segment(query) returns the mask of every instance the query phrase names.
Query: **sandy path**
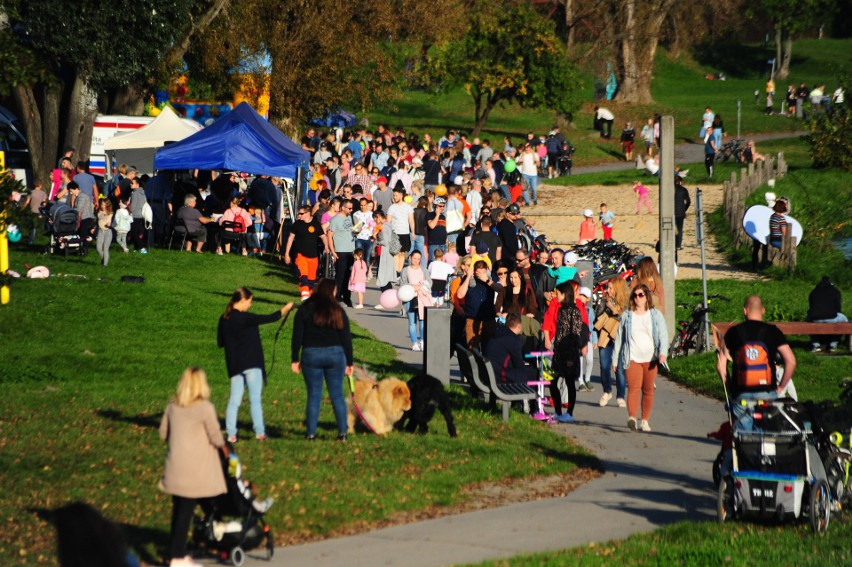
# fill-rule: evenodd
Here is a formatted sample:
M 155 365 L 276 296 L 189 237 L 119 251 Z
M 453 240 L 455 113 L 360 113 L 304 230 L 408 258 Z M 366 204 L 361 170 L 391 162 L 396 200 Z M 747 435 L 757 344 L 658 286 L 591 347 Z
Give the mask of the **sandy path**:
M 606 202 L 610 210 L 617 215 L 613 235 L 614 239 L 625 243 L 655 257 L 654 247 L 659 235 L 659 189 L 657 185 L 649 185 L 653 214 L 648 214 L 643 206 L 642 215 L 636 213 L 637 198 L 630 185 L 570 187 L 541 185 L 538 192 L 538 204 L 524 209 L 525 216 L 535 220 L 535 229 L 546 234 L 548 240 L 562 246 L 576 244 L 584 208 L 591 208 L 595 213 L 595 219 L 598 226 L 597 237 L 603 237 L 597 218 L 600 203 Z M 701 278 L 700 252 L 695 235 L 695 188 L 690 186 L 690 193 L 693 203 L 688 212 L 684 227 L 683 249 L 679 253 L 678 279 Z M 758 280 L 758 275 L 731 267 L 716 249 L 715 239 L 709 233 L 705 252 L 709 279 L 725 279 Z M 702 187 L 705 213 L 714 210 L 721 204 L 723 196 L 723 185 L 707 185 Z

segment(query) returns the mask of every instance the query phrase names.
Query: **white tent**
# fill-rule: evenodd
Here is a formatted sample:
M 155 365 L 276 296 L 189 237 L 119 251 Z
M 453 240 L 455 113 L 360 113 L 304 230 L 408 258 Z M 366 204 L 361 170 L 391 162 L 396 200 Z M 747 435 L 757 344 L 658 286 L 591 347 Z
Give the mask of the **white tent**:
M 149 124 L 136 130 L 116 135 L 104 142 L 104 147 L 107 158 L 106 170 L 108 179 L 112 170 L 111 163 L 122 163 L 136 167 L 140 174 L 154 174 L 153 162 L 157 149 L 170 143 L 180 141 L 202 129 L 201 125 L 192 120 L 181 118 L 167 105 L 157 118 Z

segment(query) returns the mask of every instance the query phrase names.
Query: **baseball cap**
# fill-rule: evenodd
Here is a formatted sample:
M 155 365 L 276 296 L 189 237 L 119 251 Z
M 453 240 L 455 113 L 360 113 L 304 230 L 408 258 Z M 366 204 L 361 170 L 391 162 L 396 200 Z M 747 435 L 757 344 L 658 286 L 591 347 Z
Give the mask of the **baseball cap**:
M 388 183 L 388 179 L 384 176 L 381 176 L 376 179 L 376 183 L 383 182 L 387 184 Z
M 513 203 L 514 204 L 509 205 L 506 210 L 507 213 L 516 214 L 520 213 L 520 208 L 517 204 Z
M 579 259 L 579 257 L 576 253 L 572 252 L 569 252 L 565 254 L 564 260 L 565 264 L 569 265 L 573 265 L 576 264 Z
M 583 216 L 586 217 L 590 218 L 594 216 L 594 214 L 592 210 L 590 209 L 585 209 L 583 212 Z
M 464 180 L 463 176 L 459 175 L 457 175 L 454 179 L 454 185 L 459 186 L 463 185 L 464 184 Z
M 584 286 L 580 288 L 579 293 L 579 294 L 584 296 L 588 298 L 591 298 L 592 294 L 591 289 L 588 287 Z

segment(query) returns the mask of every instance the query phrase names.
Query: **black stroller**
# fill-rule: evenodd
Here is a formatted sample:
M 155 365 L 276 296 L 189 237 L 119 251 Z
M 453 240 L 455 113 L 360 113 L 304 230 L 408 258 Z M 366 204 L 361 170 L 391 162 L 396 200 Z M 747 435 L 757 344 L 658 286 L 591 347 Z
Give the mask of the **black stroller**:
M 204 517 L 196 516 L 193 527 L 193 543 L 197 548 L 215 553 L 222 561 L 229 561 L 236 567 L 243 565 L 246 551 L 259 548 L 265 539 L 268 560 L 272 559 L 274 552 L 274 541 L 272 533 L 263 517 L 273 503 L 271 498 L 261 501 L 257 500 L 253 493 L 251 483 L 242 479 L 240 462 L 231 445 L 226 443 L 226 450 L 219 452 L 227 488 L 227 493 L 215 498 L 211 509 L 206 511 Z
M 557 159 L 557 173 L 559 177 L 570 175 L 573 165 L 573 155 L 575 148 L 568 143 L 564 143 L 561 151 Z
M 64 203 L 56 202 L 46 208 L 41 209 L 43 215 L 46 219 L 48 229 L 50 236 L 50 242 L 49 253 L 54 254 L 64 253 L 65 256 L 82 253 L 84 248 L 82 240 L 78 233 L 80 224 L 79 215 L 75 209 Z

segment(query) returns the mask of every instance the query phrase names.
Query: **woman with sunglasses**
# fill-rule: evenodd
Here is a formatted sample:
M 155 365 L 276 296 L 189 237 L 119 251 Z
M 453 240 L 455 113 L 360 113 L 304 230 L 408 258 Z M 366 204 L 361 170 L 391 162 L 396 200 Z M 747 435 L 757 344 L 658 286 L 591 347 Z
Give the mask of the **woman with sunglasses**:
M 620 326 L 615 338 L 613 369 L 623 368 L 626 375 L 627 387 L 628 429 L 651 432 L 649 422 L 653 406 L 655 388 L 654 384 L 659 364 L 665 363 L 668 351 L 668 334 L 663 314 L 654 307 L 654 299 L 647 285 L 640 283 L 633 288 L 630 297 L 629 308 L 622 313 L 620 320 Z M 637 420 L 641 398 L 641 420 Z

